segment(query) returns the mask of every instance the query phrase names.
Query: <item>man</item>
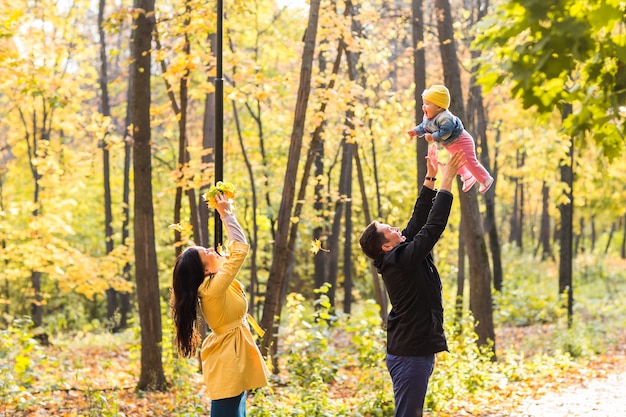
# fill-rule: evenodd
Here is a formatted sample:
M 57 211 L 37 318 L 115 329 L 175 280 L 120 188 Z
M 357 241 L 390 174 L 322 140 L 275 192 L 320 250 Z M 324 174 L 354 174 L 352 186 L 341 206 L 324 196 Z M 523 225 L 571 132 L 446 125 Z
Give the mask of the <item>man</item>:
M 435 144 L 429 148 L 427 175 L 414 207 L 413 213 L 405 229 L 400 232 L 399 228 L 375 221 L 368 225 L 362 234 L 359 241 L 363 252 L 372 259 L 385 284 L 392 305 L 387 324 L 387 367 L 392 379 L 395 406 L 394 417 L 414 417 L 423 415 L 423 407 L 429 379 L 433 372 L 436 353 L 447 350 L 447 344 L 443 328 L 442 286 L 438 271 L 434 264 L 431 252 L 446 227 L 453 199 L 451 189 L 457 170 L 466 162 L 463 152 L 453 154 L 448 163 L 442 166 L 442 176 L 439 191 L 434 188 L 439 166 Z

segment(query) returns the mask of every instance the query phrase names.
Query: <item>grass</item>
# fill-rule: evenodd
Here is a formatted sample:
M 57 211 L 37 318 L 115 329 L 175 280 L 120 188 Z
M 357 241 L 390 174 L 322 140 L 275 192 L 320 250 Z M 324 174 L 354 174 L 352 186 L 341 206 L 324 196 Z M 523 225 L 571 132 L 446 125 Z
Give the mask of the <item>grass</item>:
M 519 254 L 508 254 L 504 291 L 495 295 L 495 309 L 497 361 L 492 361 L 487 351 L 476 348 L 472 317 L 468 313 L 459 325 L 453 322 L 452 299 L 445 299 L 450 351 L 439 355 L 426 402 L 427 413 L 430 417 L 507 415 L 525 398 L 537 396 L 560 385 L 576 384 L 587 378 L 625 368 L 623 347 L 626 337 L 626 307 L 620 302 L 626 289 L 625 269 L 615 260 L 578 259 L 575 269 L 575 309 L 574 326 L 568 330 L 556 284 L 554 264 L 543 264 Z M 134 389 L 139 376 L 140 350 L 138 328 L 116 334 L 92 325 L 72 335 L 66 333 L 53 335 L 50 346 L 40 346 L 31 336 L 27 323 L 17 322 L 1 333 L 0 348 L 0 416 L 207 416 L 210 404 L 204 393 L 196 359 L 175 359 L 171 344 L 171 323 L 165 319 L 163 345 L 164 368 L 171 388 L 166 392 L 139 392 Z M 280 334 L 279 371 L 270 386 L 249 394 L 248 413 L 251 417 L 324 416 L 390 416 L 393 409 L 392 388 L 384 363 L 384 332 L 380 326 L 376 305 L 370 301 L 363 302 L 352 317 L 330 313 L 324 289 L 320 289 L 316 307 L 297 294 L 289 295 Z M 449 297 L 455 290 L 447 287 L 444 292 Z

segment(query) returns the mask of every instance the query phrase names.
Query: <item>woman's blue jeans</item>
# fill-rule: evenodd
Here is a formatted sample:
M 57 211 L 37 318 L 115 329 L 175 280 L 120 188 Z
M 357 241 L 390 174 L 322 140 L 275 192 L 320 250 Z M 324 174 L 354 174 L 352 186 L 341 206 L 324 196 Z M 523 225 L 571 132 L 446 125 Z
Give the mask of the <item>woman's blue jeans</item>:
M 423 415 L 423 408 L 429 380 L 434 370 L 435 358 L 435 354 L 424 356 L 398 356 L 387 354 L 386 359 L 387 367 L 392 379 L 395 406 L 394 417 L 418 417 Z
M 234 397 L 216 400 L 211 400 L 211 406 L 210 417 L 246 417 L 246 392 L 244 391 L 239 395 Z

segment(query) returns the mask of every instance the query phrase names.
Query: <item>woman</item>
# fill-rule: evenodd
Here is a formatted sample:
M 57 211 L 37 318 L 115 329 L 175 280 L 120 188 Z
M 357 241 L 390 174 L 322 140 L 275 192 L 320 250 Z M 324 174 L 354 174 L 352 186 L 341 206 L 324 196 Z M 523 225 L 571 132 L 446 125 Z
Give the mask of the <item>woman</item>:
M 203 342 L 201 348 L 202 369 L 208 394 L 211 399 L 211 417 L 241 417 L 246 415 L 246 391 L 267 385 L 268 369 L 250 331 L 247 314 L 248 305 L 243 285 L 235 277 L 241 268 L 249 249 L 245 236 L 232 211 L 230 201 L 218 192 L 216 198 L 217 210 L 226 229 L 229 241 L 229 256 L 223 257 L 214 249 L 197 246 L 189 247 L 177 258 L 173 272 L 172 307 L 176 333 L 176 345 L 180 354 L 187 357 L 194 355 L 198 339 L 195 329 L 196 309 L 199 303 L 204 318 L 212 331 Z

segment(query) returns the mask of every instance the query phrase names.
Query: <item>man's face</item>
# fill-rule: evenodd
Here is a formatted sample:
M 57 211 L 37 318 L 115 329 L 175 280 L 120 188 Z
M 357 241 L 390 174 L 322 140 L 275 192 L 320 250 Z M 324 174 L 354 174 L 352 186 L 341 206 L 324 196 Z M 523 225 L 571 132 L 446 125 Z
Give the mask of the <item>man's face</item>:
M 381 223 L 377 225 L 377 230 L 384 235 L 386 242 L 382 246 L 383 251 L 389 251 L 399 244 L 405 241 L 406 237 L 401 234 L 399 227 L 393 227 L 387 224 Z

